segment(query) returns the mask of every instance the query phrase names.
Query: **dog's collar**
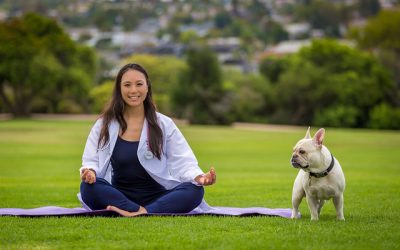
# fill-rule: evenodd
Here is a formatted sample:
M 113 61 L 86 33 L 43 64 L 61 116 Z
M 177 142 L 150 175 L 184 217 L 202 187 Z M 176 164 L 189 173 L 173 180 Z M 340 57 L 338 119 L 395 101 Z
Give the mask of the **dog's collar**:
M 334 158 L 332 154 L 331 155 L 331 162 L 328 168 L 324 171 L 319 173 L 315 173 L 309 172 L 311 177 L 312 176 L 318 178 L 324 177 L 328 175 L 331 170 L 333 169 L 334 163 Z

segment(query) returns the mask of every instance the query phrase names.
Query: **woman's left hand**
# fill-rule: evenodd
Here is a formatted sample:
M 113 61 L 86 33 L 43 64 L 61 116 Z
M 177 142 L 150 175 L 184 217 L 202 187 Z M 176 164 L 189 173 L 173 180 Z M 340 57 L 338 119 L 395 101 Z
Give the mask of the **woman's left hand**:
M 199 184 L 204 186 L 213 185 L 216 181 L 216 173 L 214 167 L 211 167 L 209 172 L 205 173 L 207 174 L 200 175 L 195 178 L 195 181 Z

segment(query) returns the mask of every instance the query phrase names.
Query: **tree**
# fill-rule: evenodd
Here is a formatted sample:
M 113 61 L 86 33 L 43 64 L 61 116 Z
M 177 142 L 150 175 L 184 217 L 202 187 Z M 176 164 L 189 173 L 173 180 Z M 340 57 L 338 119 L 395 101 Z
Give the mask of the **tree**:
M 356 6 L 361 16 L 365 17 L 374 16 L 379 12 L 381 8 L 379 0 L 358 0 Z
M 312 0 L 310 3 L 303 6 L 299 4 L 296 14 L 296 18 L 303 21 L 307 21 L 311 25 L 313 29 L 320 29 L 324 31 L 327 36 L 334 37 L 340 37 L 339 26 L 342 20 L 341 11 L 338 6 L 330 1 Z
M 267 118 L 266 114 L 268 111 L 270 102 L 271 86 L 265 78 L 259 74 L 243 74 L 241 71 L 232 69 L 224 71 L 224 89 L 229 93 L 232 109 L 232 117 L 235 121 L 254 122 L 266 122 Z
M 280 24 L 276 22 L 270 20 L 264 24 L 262 28 L 261 34 L 259 35 L 266 44 L 275 44 L 281 41 L 288 40 L 289 36 L 288 32 L 284 30 L 283 26 Z
M 280 75 L 286 70 L 288 62 L 287 63 L 287 58 L 283 57 L 266 57 L 261 60 L 259 66 L 259 71 L 261 75 L 262 75 L 273 83 L 276 83 L 279 79 Z
M 349 37 L 355 39 L 360 47 L 364 49 L 389 49 L 394 51 L 400 54 L 400 10 L 383 10 L 376 16 L 369 19 L 367 23 L 364 27 L 360 28 L 355 28 L 351 29 L 349 33 Z
M 219 29 L 223 29 L 228 26 L 232 24 L 232 18 L 229 12 L 219 12 L 214 18 L 214 23 L 215 27 Z
M 208 124 L 213 124 L 230 123 L 229 119 L 226 118 L 225 114 L 229 111 L 230 107 L 225 102 L 227 97 L 224 92 L 222 82 L 222 75 L 218 60 L 212 51 L 206 47 L 202 47 L 200 48 L 192 48 L 187 53 L 187 62 L 188 68 L 180 75 L 179 84 L 175 90 L 173 96 L 174 107 L 178 116 L 187 118 L 191 123 Z
M 306 125 L 313 124 L 333 126 L 368 127 L 372 108 L 387 100 L 395 88 L 394 83 L 390 78 L 389 73 L 372 55 L 331 40 L 314 40 L 311 46 L 303 48 L 298 54 L 290 58 L 287 70 L 280 77 L 275 89 L 277 108 L 272 116 L 275 121 Z
M 61 27 L 53 20 L 34 14 L 30 13 L 18 18 L 14 18 L 0 23 L 0 57 L 2 62 L 0 66 L 0 96 L 5 108 L 15 116 L 29 116 L 36 100 L 41 99 L 40 103 L 45 110 L 51 112 L 68 111 L 68 107 L 64 105 L 62 110 L 60 104 L 65 98 L 81 104 L 82 110 L 88 110 L 85 100 L 95 73 L 95 55 L 93 51 L 87 48 L 76 45 L 63 31 Z
M 364 28 L 352 28 L 349 32 L 348 37 L 355 39 L 359 47 L 365 50 L 373 52 L 377 56 L 381 63 L 387 67 L 391 71 L 393 79 L 397 84 L 397 91 L 392 92 L 391 104 L 400 108 L 400 28 L 400 10 L 383 10 L 376 17 L 370 18 Z

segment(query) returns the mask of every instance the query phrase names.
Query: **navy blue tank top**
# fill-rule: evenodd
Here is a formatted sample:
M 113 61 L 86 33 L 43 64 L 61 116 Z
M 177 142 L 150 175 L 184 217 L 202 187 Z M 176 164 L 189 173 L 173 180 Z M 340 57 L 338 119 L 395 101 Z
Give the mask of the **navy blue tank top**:
M 167 190 L 152 178 L 142 166 L 138 158 L 137 154 L 139 142 L 137 141 L 127 141 L 119 137 L 118 138 L 111 157 L 111 161 L 113 169 L 112 180 L 112 185 L 124 194 L 127 198 L 136 203 L 143 206 L 150 203 L 162 195 Z

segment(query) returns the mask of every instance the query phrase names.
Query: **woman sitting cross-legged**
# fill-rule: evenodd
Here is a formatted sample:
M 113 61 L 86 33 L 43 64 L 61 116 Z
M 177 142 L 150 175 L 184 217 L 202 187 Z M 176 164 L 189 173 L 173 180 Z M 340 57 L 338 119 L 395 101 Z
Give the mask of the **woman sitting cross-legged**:
M 151 83 L 146 71 L 139 64 L 126 64 L 119 72 L 116 78 L 112 97 L 108 105 L 91 130 L 87 140 L 83 155 L 83 161 L 80 173 L 82 181 L 80 186 L 81 198 L 85 205 L 94 210 L 103 209 L 113 210 L 124 216 L 134 216 L 147 213 L 186 213 L 192 211 L 203 201 L 204 191 L 203 186 L 215 184 L 216 180 L 216 174 L 213 168 L 205 174 L 199 167 L 196 159 L 190 147 L 182 134 L 170 118 L 157 112 L 152 99 Z

